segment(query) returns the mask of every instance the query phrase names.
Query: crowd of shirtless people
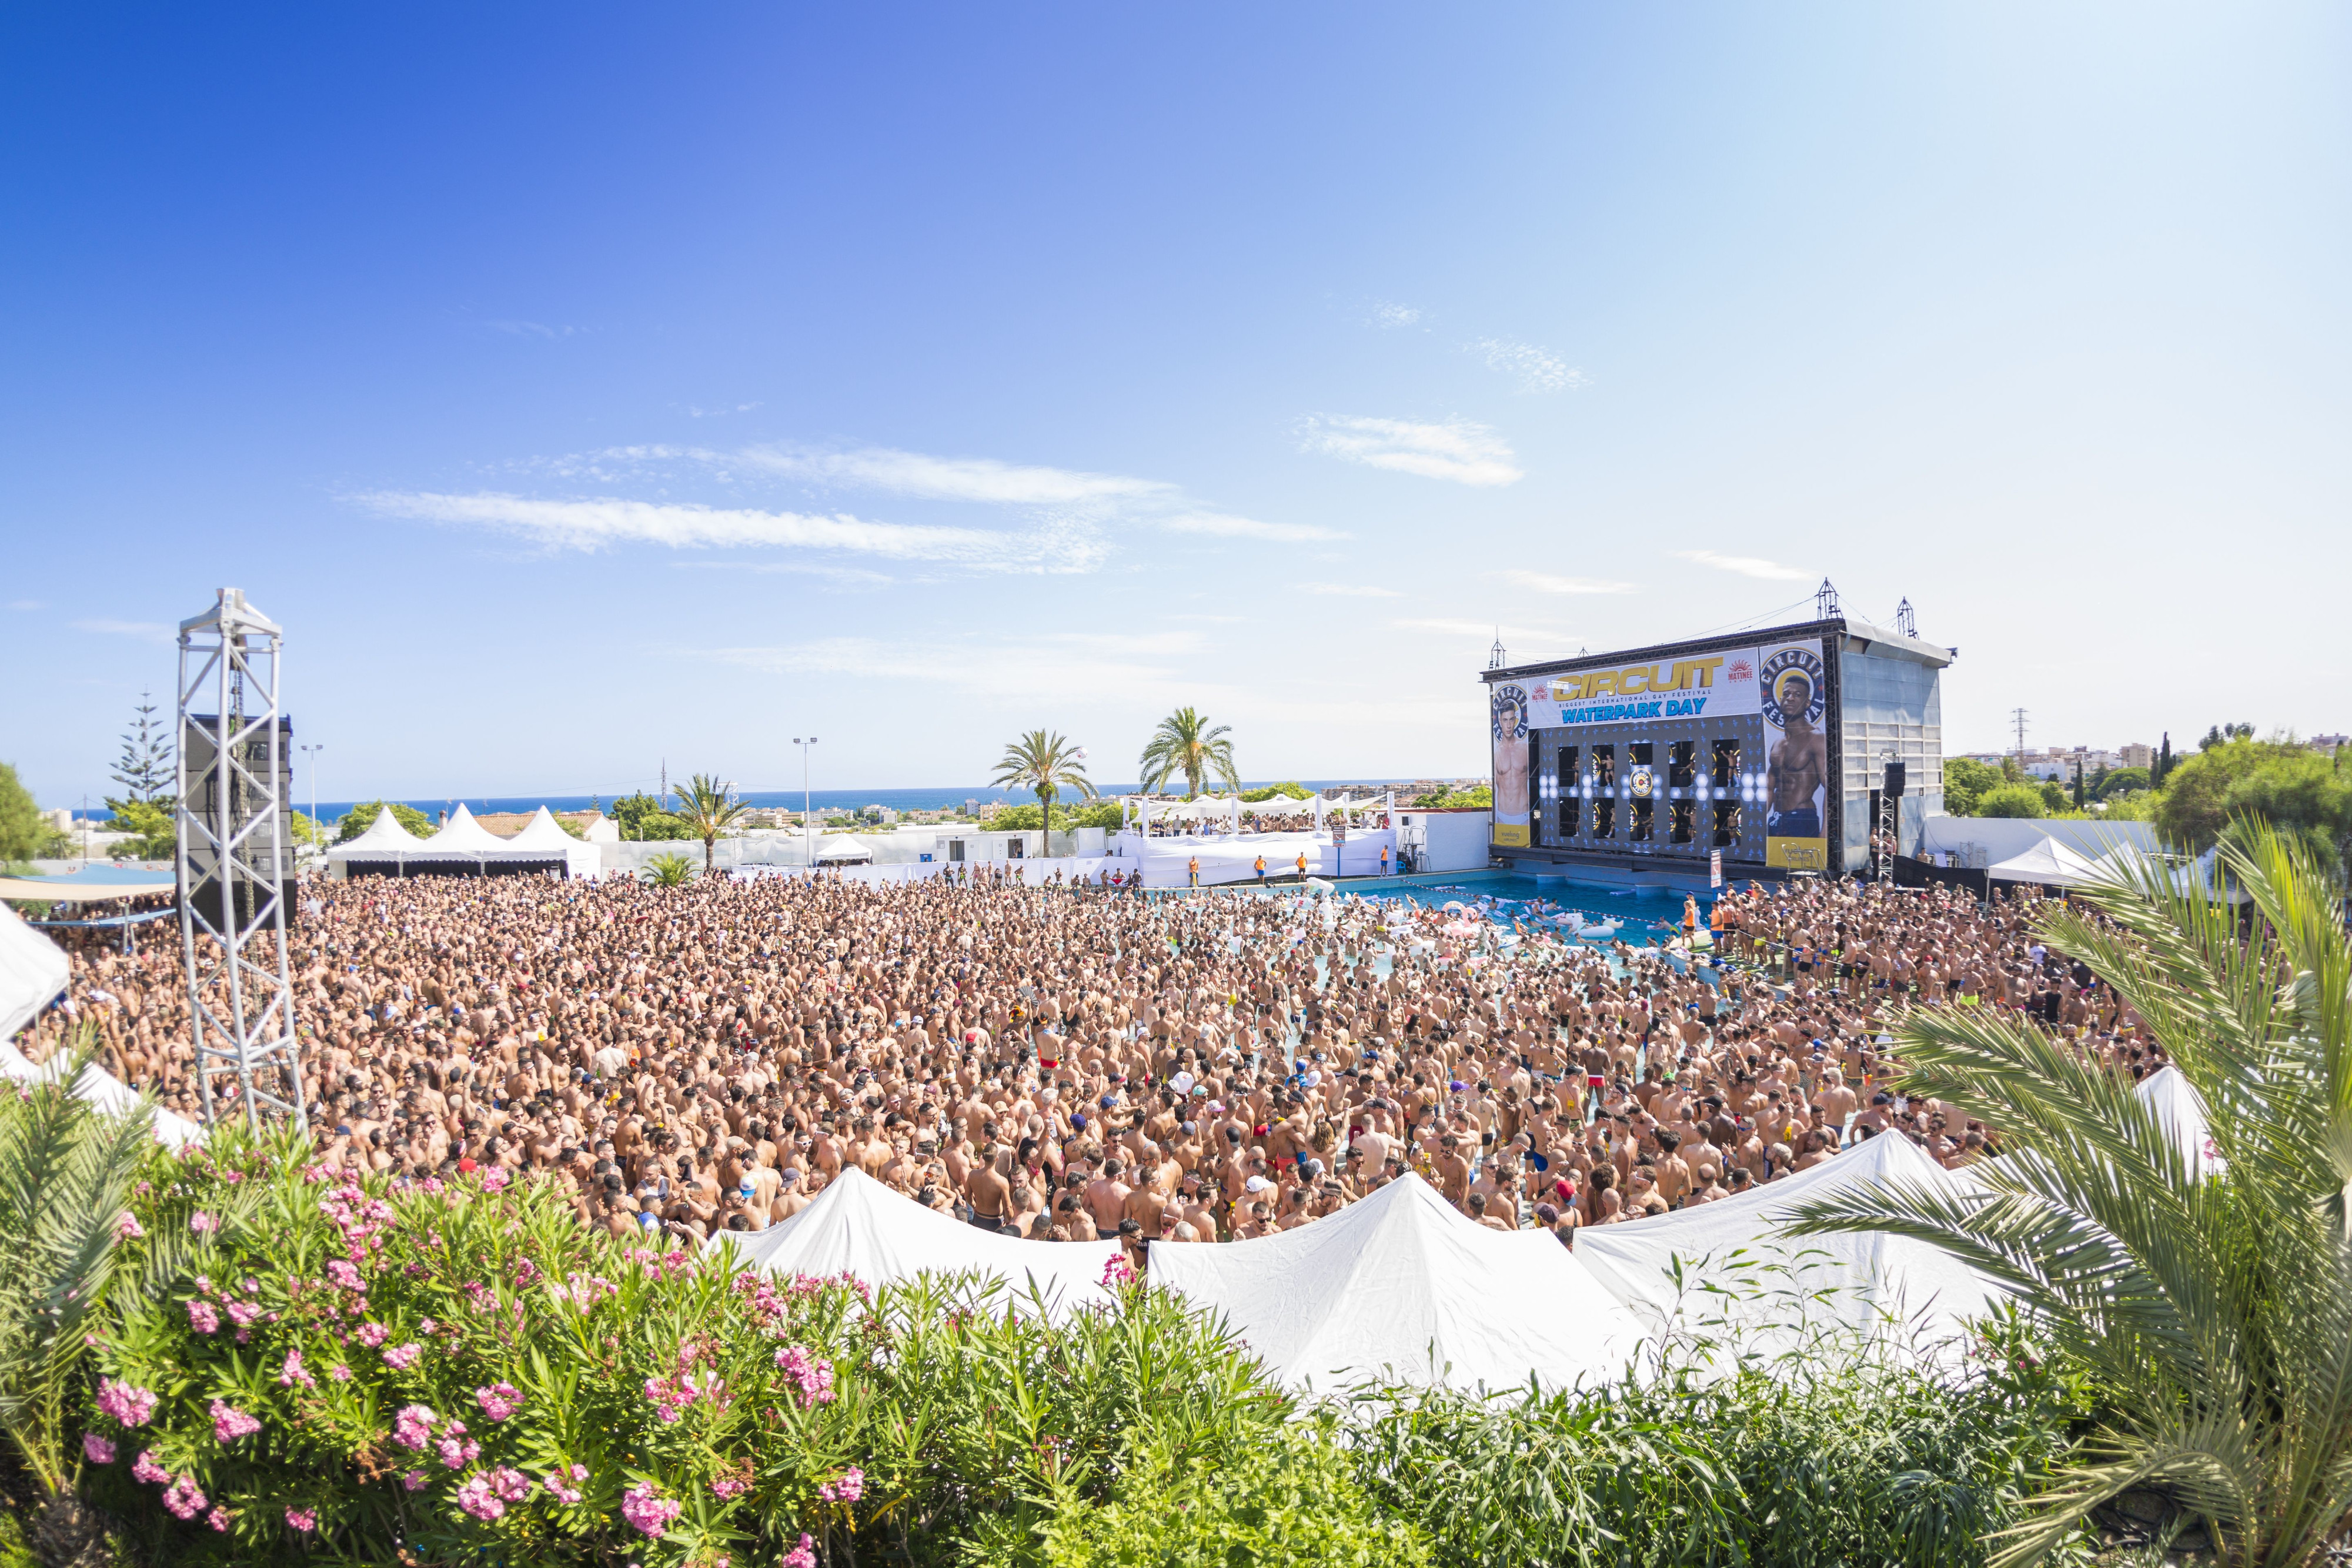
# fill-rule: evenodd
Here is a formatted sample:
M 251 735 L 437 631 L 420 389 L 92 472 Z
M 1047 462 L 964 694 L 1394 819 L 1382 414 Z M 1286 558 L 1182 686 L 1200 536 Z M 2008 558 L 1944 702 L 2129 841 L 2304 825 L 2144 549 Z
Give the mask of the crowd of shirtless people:
M 1867 1136 L 1908 1136 L 1949 1166 L 1984 1157 L 1988 1134 L 1948 1107 L 1890 1092 L 1889 1032 L 1906 1006 L 2013 1008 L 2137 1075 L 2158 1064 L 2144 1030 L 2088 973 L 2034 944 L 2024 903 L 1822 881 L 1749 886 L 1643 945 L 1581 943 L 1523 920 L 1464 917 L 1401 899 L 1219 891 L 1145 897 L 1024 885 L 984 873 L 970 882 L 868 885 L 825 876 L 658 888 L 624 880 L 375 878 L 304 883 L 291 963 L 311 1125 L 330 1155 L 411 1176 L 496 1166 L 557 1178 L 583 1223 L 618 1235 L 757 1230 L 788 1218 L 850 1166 L 982 1229 L 1035 1239 L 1234 1240 L 1298 1227 L 1414 1172 L 1480 1225 L 1573 1231 L 1721 1200 L 1819 1165 Z M 72 933 L 72 987 L 23 1042 L 37 1061 L 89 1021 L 108 1068 L 188 1115 L 197 1111 L 179 944 L 150 939 L 133 955 L 94 933 Z M 1686 945 L 1694 925 L 1714 928 L 1714 963 L 1692 963 Z

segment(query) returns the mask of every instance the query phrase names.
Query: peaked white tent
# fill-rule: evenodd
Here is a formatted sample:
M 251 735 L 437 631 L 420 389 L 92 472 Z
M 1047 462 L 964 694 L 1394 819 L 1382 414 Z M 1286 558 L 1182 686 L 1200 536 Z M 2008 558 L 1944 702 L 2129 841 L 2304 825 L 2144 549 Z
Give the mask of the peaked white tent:
M 2084 885 L 2103 879 L 2105 874 L 2097 862 L 2046 835 L 2027 851 L 1988 868 L 1990 880 L 2025 882 L 2064 887 Z
M 1151 1242 L 1149 1275 L 1197 1307 L 1217 1311 L 1282 1383 L 1328 1389 L 1384 1374 L 1403 1381 L 1500 1391 L 1527 1385 L 1531 1375 L 1549 1390 L 1610 1381 L 1627 1372 L 1643 1333 L 1640 1323 L 1549 1231 L 1501 1232 L 1470 1222 L 1416 1176 L 1409 1175 L 1328 1217 L 1275 1236 L 1222 1245 Z
M 1045 1243 L 986 1233 L 906 1197 L 853 1167 L 835 1178 L 800 1213 L 763 1231 L 750 1234 L 719 1231 L 705 1247 L 730 1249 L 744 1264 L 772 1275 L 829 1276 L 846 1272 L 876 1288 L 925 1272 L 941 1275 L 974 1270 L 1026 1296 L 1032 1282 L 1060 1312 L 1110 1301 L 1100 1281 L 1107 1264 L 1122 1251 L 1117 1241 Z
M 138 1113 L 142 1105 L 140 1095 L 92 1061 L 72 1085 L 71 1093 L 108 1115 L 127 1115 Z M 12 1044 L 0 1044 L 0 1077 L 26 1084 L 54 1082 L 61 1076 L 65 1064 L 61 1060 L 36 1065 Z M 160 1106 L 152 1107 L 150 1125 L 156 1138 L 170 1148 L 180 1148 L 205 1139 L 200 1124 Z
M 815 857 L 819 862 L 869 862 L 873 851 L 856 838 L 846 835 L 837 835 L 819 839 Z
M 384 860 L 400 861 L 420 854 L 425 842 L 404 829 L 388 806 L 381 810 L 366 830 L 347 842 L 331 846 L 326 852 L 331 862 L 365 862 Z
M 70 971 L 67 956 L 53 940 L 29 926 L 13 909 L 0 904 L 0 1041 L 10 1040 L 67 988 Z
M 508 841 L 491 834 L 476 821 L 466 805 L 461 801 L 444 826 L 424 843 L 425 855 L 444 858 L 472 857 L 504 854 L 510 847 Z
M 1800 1205 L 1878 1183 L 1964 1193 L 1982 1190 L 1966 1173 L 1947 1171 L 1901 1134 L 1874 1136 L 1810 1170 L 1734 1197 L 1638 1221 L 1580 1230 L 1576 1251 L 1605 1286 L 1650 1329 L 1675 1328 L 1730 1337 L 1741 1350 L 1768 1352 L 1787 1347 L 1801 1326 L 1848 1326 L 1874 1338 L 1885 1333 L 1905 1350 L 1929 1360 L 1959 1333 L 1959 1319 L 1983 1314 L 2000 1289 L 1966 1265 L 1926 1243 L 1880 1232 L 1786 1238 L 1780 1228 Z M 1791 1293 L 1833 1289 L 1835 1294 L 1798 1306 Z
M 563 861 L 569 876 L 595 876 L 602 866 L 601 852 L 593 844 L 569 835 L 545 805 L 541 806 L 521 831 L 513 837 L 500 841 L 509 852 L 525 852 Z
M 2175 1066 L 2168 1065 L 2145 1079 L 2136 1087 L 2136 1096 L 2153 1110 L 2177 1146 L 2188 1156 L 2199 1176 L 2217 1174 L 2226 1168 L 2212 1139 L 2206 1108 L 2196 1090 Z

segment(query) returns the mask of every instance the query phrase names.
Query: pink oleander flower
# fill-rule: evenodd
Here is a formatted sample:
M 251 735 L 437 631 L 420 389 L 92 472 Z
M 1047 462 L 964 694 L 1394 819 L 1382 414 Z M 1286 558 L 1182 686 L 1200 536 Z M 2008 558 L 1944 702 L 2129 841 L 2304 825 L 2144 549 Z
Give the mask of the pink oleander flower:
M 304 1367 L 299 1351 L 289 1349 L 277 1380 L 279 1385 L 290 1387 L 299 1385 L 305 1387 L 315 1388 L 317 1379 Z
M 240 1328 L 247 1327 L 263 1316 L 264 1310 L 258 1301 L 231 1301 L 227 1306 L 227 1314 Z
M 218 1230 L 218 1221 L 211 1215 L 205 1211 L 198 1211 L 192 1216 L 189 1223 L 191 1231 L 200 1235 L 209 1234 Z
M 96 1464 L 111 1464 L 116 1458 L 116 1448 L 112 1441 L 95 1433 L 85 1433 L 82 1445 L 86 1458 Z
M 502 1166 L 492 1165 L 481 1168 L 481 1181 L 484 1191 L 492 1194 L 501 1192 L 509 1183 L 509 1174 Z
M 523 1403 L 521 1393 L 506 1382 L 500 1381 L 486 1387 L 474 1389 L 474 1397 L 488 1417 L 494 1422 L 501 1422 L 512 1416 Z
M 395 1370 L 406 1370 L 415 1364 L 423 1353 L 423 1346 L 414 1342 L 383 1352 L 383 1360 Z
M 344 1259 L 334 1259 L 328 1261 L 326 1268 L 329 1278 L 338 1286 L 345 1290 L 356 1292 L 365 1289 L 365 1281 L 354 1266 Z
M 372 1348 L 381 1345 L 389 1335 L 389 1331 L 385 1325 L 372 1321 L 362 1324 L 352 1336 L 362 1344 Z
M 182 1476 L 175 1479 L 163 1499 L 164 1506 L 176 1517 L 184 1521 L 191 1519 L 206 1509 L 206 1500 L 191 1477 Z
M 289 1528 L 299 1532 L 307 1533 L 314 1532 L 317 1528 L 317 1516 L 314 1511 L 299 1509 L 289 1507 L 285 1512 L 285 1520 Z
M 682 1503 L 660 1496 L 656 1482 L 645 1481 L 625 1490 L 622 1510 L 626 1521 L 643 1534 L 653 1539 L 660 1539 L 669 1525 L 684 1509 Z
M 461 1485 L 453 1497 L 460 1509 L 475 1518 L 488 1521 L 501 1518 L 506 1511 L 506 1503 L 493 1494 L 488 1473 L 474 1475 Z
M 782 1568 L 815 1568 L 815 1557 L 812 1548 L 812 1539 L 807 1533 L 800 1535 L 799 1544 L 782 1557 Z
M 97 1398 L 100 1410 L 127 1428 L 142 1425 L 152 1416 L 158 1396 L 152 1392 L 111 1378 L 101 1380 Z
M 117 1226 L 118 1238 L 126 1240 L 143 1237 L 146 1233 L 135 1216 L 127 1211 L 120 1218 Z
M 190 1300 L 185 1305 L 191 1325 L 198 1333 L 212 1334 L 220 1328 L 219 1313 L 210 1302 L 199 1300 Z
M 262 1424 L 252 1416 L 240 1411 L 218 1399 L 210 1402 L 209 1411 L 213 1418 L 215 1441 L 226 1444 L 259 1431 Z
M 810 1407 L 832 1401 L 835 1397 L 833 1367 L 830 1363 L 795 1344 L 777 1352 L 774 1364 L 800 1387 L 803 1407 Z
M 576 1506 L 584 1495 L 576 1483 L 586 1482 L 590 1473 L 584 1466 L 573 1463 L 560 1466 L 543 1478 L 543 1483 L 550 1494 L 567 1506 Z
M 864 1472 L 859 1467 L 848 1467 L 839 1477 L 822 1485 L 818 1494 L 821 1500 L 854 1503 L 862 1498 L 865 1481 Z
M 347 1383 L 352 1381 L 353 1375 L 350 1367 L 346 1364 L 339 1363 L 330 1368 L 328 1375 L 333 1381 L 340 1383 Z
M 231 1516 L 224 1510 L 216 1506 L 210 1510 L 206 1516 L 206 1522 L 215 1531 L 225 1532 L 230 1528 Z
M 460 1469 L 479 1456 L 479 1443 L 466 1437 L 467 1429 L 463 1424 L 452 1418 L 445 1427 L 443 1436 L 438 1444 L 438 1452 L 446 1468 Z
M 163 1484 L 171 1481 L 170 1472 L 156 1463 L 151 1450 L 142 1450 L 133 1464 L 131 1471 L 134 1479 L 146 1484 Z
M 750 1490 L 751 1483 L 737 1477 L 730 1476 L 712 1481 L 710 1490 L 714 1495 L 723 1500 L 732 1498 Z
M 508 1502 L 516 1503 L 527 1500 L 537 1483 L 519 1470 L 501 1464 L 484 1473 L 497 1495 Z
M 419 1326 L 420 1331 L 424 1335 L 429 1336 L 436 1333 L 438 1326 L 435 1319 L 428 1317 L 422 1320 Z
M 412 1469 L 403 1474 L 402 1483 L 406 1490 L 412 1492 L 423 1490 L 427 1484 L 429 1479 L 423 1469 Z
M 394 1417 L 394 1440 L 414 1449 L 421 1450 L 425 1448 L 430 1437 L 430 1429 L 436 1417 L 431 1408 L 412 1403 L 402 1408 Z
M 1108 1289 L 1132 1284 L 1138 1276 L 1133 1266 L 1122 1253 L 1107 1260 L 1099 1282 Z

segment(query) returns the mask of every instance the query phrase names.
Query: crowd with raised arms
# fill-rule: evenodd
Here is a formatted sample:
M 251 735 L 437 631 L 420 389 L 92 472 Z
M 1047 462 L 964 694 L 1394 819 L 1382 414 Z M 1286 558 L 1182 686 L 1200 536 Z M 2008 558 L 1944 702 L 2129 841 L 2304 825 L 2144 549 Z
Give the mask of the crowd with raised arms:
M 2033 943 L 2025 904 L 1812 880 L 1727 894 L 1707 919 L 1721 967 L 1691 962 L 1687 942 L 1581 944 L 1509 905 L 1499 919 L 1397 899 L 1231 892 L 1149 897 L 1022 884 L 989 871 L 971 879 L 868 885 L 830 877 L 700 882 L 682 888 L 529 878 L 309 881 L 291 965 L 313 1132 L 331 1155 L 412 1176 L 493 1166 L 568 1181 L 582 1222 L 615 1232 L 760 1229 L 789 1218 L 850 1167 L 982 1229 L 1036 1239 L 1233 1240 L 1302 1226 L 1413 1172 L 1481 1225 L 1572 1232 L 1717 1201 L 1819 1165 L 1866 1136 L 1906 1135 L 1951 1166 L 1982 1155 L 1987 1134 L 1948 1107 L 1888 1092 L 1887 1031 L 1904 1006 L 2014 1008 L 2135 1073 L 2158 1064 L 2144 1032 L 2089 974 Z M 176 943 L 130 955 L 77 938 L 68 1000 L 39 1019 L 26 1048 L 38 1060 L 91 1019 L 110 1070 L 194 1115 L 187 1006 Z

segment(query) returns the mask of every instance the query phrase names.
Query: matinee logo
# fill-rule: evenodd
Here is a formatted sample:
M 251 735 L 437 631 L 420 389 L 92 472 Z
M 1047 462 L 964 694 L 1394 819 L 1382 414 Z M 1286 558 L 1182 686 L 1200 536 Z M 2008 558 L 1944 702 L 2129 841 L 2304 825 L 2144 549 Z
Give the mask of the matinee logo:
M 1495 688 L 1491 700 L 1493 737 L 1498 741 L 1521 739 L 1528 734 L 1528 696 L 1523 687 L 1514 684 L 1505 684 Z

